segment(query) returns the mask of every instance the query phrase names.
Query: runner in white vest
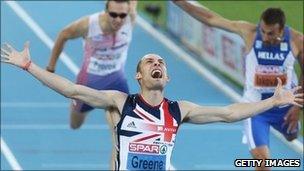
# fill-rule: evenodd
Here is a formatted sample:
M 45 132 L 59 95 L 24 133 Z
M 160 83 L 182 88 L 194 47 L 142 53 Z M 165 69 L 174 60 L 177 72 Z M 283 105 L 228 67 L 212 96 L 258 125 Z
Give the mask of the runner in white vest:
M 6 44 L 1 47 L 1 62 L 9 63 L 22 68 L 26 70 L 45 85 L 58 92 L 66 97 L 83 101 L 92 106 L 105 109 L 111 107 L 118 109 L 120 114 L 120 119 L 115 131 L 116 141 L 113 145 L 116 149 L 115 157 L 112 162 L 115 163 L 115 170 L 170 170 L 172 153 L 174 148 L 175 140 L 179 127 L 183 122 L 187 122 L 197 124 L 202 124 L 216 122 L 233 122 L 253 116 L 277 106 L 292 104 L 302 107 L 299 103 L 303 102 L 303 94 L 295 92 L 301 88 L 297 86 L 293 91 L 289 90 L 284 90 L 282 86 L 282 81 L 278 78 L 278 85 L 273 96 L 267 99 L 258 102 L 246 103 L 238 103 L 222 107 L 201 106 L 188 101 L 173 101 L 169 100 L 164 97 L 164 89 L 169 80 L 165 61 L 160 56 L 153 54 L 146 55 L 138 62 L 137 69 L 136 78 L 140 86 L 140 93 L 131 95 L 115 90 L 98 90 L 77 84 L 75 84 L 59 76 L 44 70 L 35 64 L 30 60 L 29 45 L 25 44 L 25 48 L 22 52 L 18 52 L 10 46 Z
M 77 78 L 77 84 L 84 85 L 99 90 L 118 90 L 128 94 L 129 90 L 125 74 L 124 68 L 127 58 L 128 48 L 132 38 L 132 32 L 136 17 L 136 11 L 137 1 L 120 0 L 106 1 L 105 11 L 100 12 L 87 16 L 81 18 L 73 22 L 62 30 L 57 37 L 51 56 L 47 70 L 51 72 L 55 72 L 55 67 L 59 56 L 62 51 L 67 40 L 83 37 L 83 45 L 84 57 L 82 66 Z M 71 104 L 70 121 L 71 128 L 76 129 L 82 125 L 88 112 L 94 109 L 93 107 L 78 100 L 73 101 Z M 117 110 L 109 107 L 106 111 L 106 117 L 112 133 L 119 119 L 119 115 Z
M 243 39 L 245 43 L 247 54 L 245 58 L 246 64 L 245 70 L 246 74 L 244 86 L 244 102 L 255 102 L 269 98 L 273 95 L 277 81 L 277 77 L 282 80 L 285 89 L 291 89 L 297 84 L 297 80 L 294 69 L 294 64 L 295 60 L 299 61 L 301 68 L 300 85 L 303 85 L 303 66 L 304 62 L 303 34 L 291 28 L 285 26 L 285 16 L 283 11 L 279 8 L 268 8 L 262 14 L 258 25 L 243 21 L 232 21 L 225 18 L 201 5 L 194 4 L 188 1 L 176 0 L 175 3 L 185 11 L 198 20 L 210 26 L 219 28 L 240 35 Z M 252 156 L 257 159 L 266 159 L 270 158 L 269 149 L 269 130 L 270 126 L 276 129 L 283 134 L 288 141 L 292 141 L 297 137 L 299 130 L 298 124 L 300 108 L 297 106 L 280 106 L 269 110 L 262 114 L 249 119 L 245 122 L 245 132 Z M 267 169 L 262 164 L 261 170 Z

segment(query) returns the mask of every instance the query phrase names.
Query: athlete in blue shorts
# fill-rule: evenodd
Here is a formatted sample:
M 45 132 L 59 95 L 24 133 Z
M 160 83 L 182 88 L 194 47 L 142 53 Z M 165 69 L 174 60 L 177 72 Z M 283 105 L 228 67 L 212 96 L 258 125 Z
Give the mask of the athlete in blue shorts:
M 210 10 L 203 6 L 194 4 L 188 1 L 176 0 L 175 3 L 185 11 L 200 21 L 210 26 L 216 27 L 240 35 L 244 40 L 247 54 L 245 58 L 246 65 L 245 67 L 244 102 L 255 102 L 269 98 L 273 95 L 277 82 L 277 78 L 281 79 L 285 89 L 293 89 L 298 83 L 294 68 L 295 61 L 298 60 L 301 67 L 304 65 L 304 57 L 303 34 L 285 25 L 285 16 L 283 11 L 279 8 L 268 8 L 262 13 L 259 24 L 257 25 L 244 21 L 231 21 Z M 269 131 L 271 126 L 282 133 L 289 142 L 298 136 L 299 128 L 298 124 L 300 107 L 293 105 L 291 106 L 278 106 L 262 113 L 245 121 L 245 134 L 252 156 L 257 159 L 266 159 L 270 158 L 269 149 Z M 303 85 L 303 67 L 301 68 L 300 85 Z M 268 169 L 263 167 L 258 169 Z

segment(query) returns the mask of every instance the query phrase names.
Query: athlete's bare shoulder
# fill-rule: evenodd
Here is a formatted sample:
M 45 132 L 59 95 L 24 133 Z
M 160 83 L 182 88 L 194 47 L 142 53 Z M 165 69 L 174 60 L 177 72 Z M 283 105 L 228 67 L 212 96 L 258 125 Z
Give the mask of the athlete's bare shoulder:
M 119 91 L 117 91 L 114 90 L 110 92 L 113 94 L 111 94 L 113 98 L 116 105 L 116 106 L 120 112 L 121 114 L 123 109 L 124 103 L 125 103 L 128 96 L 129 95 L 123 92 Z
M 103 12 L 100 12 L 98 16 L 99 17 L 99 21 L 103 22 L 106 21 L 106 14 L 103 10 Z
M 247 21 L 241 20 L 239 20 L 235 22 L 238 22 L 240 28 L 241 27 L 243 29 L 247 29 L 249 31 L 254 31 L 256 28 L 256 24 L 251 23 Z
M 236 21 L 239 29 L 239 33 L 240 33 L 239 35 L 241 36 L 245 43 L 246 51 L 250 50 L 256 35 L 257 29 L 257 28 L 256 24 L 251 23 L 247 21 L 243 21 L 239 20 L 241 21 Z
M 300 32 L 292 28 L 290 29 L 291 31 L 290 30 L 291 39 L 291 43 L 293 51 L 293 52 L 297 58 L 297 55 L 298 57 L 300 53 L 302 54 L 304 50 L 303 44 L 304 40 L 304 38 L 303 33 Z
M 87 33 L 89 20 L 89 16 L 84 16 L 74 21 L 65 27 L 63 30 L 68 36 L 69 38 L 84 37 Z
M 243 21 L 242 20 L 238 21 L 234 21 L 237 22 L 238 27 L 241 33 L 241 35 L 243 38 L 247 38 L 245 37 L 255 35 L 257 26 L 254 24 L 247 21 Z
M 303 38 L 303 33 L 300 32 L 292 28 L 290 29 L 291 31 L 290 30 L 291 34 L 291 40 L 297 42 L 298 43 L 302 43 L 303 46 L 303 40 L 304 36 Z

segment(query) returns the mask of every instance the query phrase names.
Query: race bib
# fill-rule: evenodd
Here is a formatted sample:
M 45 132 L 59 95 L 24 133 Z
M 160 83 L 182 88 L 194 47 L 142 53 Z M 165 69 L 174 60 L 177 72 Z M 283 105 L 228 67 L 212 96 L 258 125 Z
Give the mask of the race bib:
M 166 168 L 166 159 L 165 155 L 158 155 L 134 153 L 128 153 L 127 165 L 127 169 L 130 170 L 165 170 Z
M 120 69 L 119 58 L 119 56 L 100 56 L 96 57 L 91 57 L 90 60 L 87 70 L 88 73 L 96 75 L 101 75 L 101 76 L 109 74 Z
M 127 169 L 130 170 L 165 170 L 166 168 L 166 154 L 168 150 L 168 149 L 167 145 L 161 143 L 159 144 L 155 143 L 151 144 L 138 143 L 133 142 L 129 144 L 129 148 L 127 164 Z
M 283 68 L 285 67 L 280 66 L 266 65 L 268 66 L 262 65 L 258 65 L 255 72 L 254 83 L 255 87 L 276 87 L 278 82 L 276 78 L 280 78 L 282 82 L 282 85 L 286 85 L 287 81 L 287 76 L 286 69 Z

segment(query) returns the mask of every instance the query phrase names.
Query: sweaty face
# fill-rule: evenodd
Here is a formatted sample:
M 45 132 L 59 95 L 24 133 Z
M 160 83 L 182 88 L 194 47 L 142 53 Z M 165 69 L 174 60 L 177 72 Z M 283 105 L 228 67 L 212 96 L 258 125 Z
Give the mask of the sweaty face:
M 163 89 L 169 79 L 168 79 L 166 66 L 165 62 L 160 56 L 153 54 L 148 54 L 141 59 L 140 72 L 140 78 L 137 80 L 141 80 L 141 84 L 146 86 L 149 88 L 159 89 Z
M 280 42 L 281 41 L 281 37 L 283 32 L 283 29 L 281 29 L 279 24 L 267 25 L 263 22 L 265 21 L 261 21 L 260 26 L 260 31 L 262 35 L 263 42 L 266 44 L 276 44 Z
M 126 2 L 121 2 L 109 1 L 107 13 L 109 20 L 110 25 L 113 30 L 116 31 L 120 29 L 124 23 L 128 14 L 129 10 L 129 4 Z

